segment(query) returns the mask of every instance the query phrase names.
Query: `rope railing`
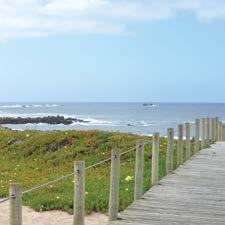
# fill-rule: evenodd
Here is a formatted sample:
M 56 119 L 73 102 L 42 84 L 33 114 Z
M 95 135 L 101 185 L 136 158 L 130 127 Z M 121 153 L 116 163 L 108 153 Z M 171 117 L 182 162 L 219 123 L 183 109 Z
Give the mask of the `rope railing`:
M 50 185 L 58 182 L 68 178 L 76 174 L 75 173 L 75 172 L 68 174 L 63 176 L 51 181 L 45 183 L 41 185 L 39 185 L 37 186 L 22 192 L 22 194 L 26 194 L 31 192 L 36 191 L 39 189 L 45 188 L 46 187 Z
M 121 153 L 120 156 L 122 156 L 131 152 L 135 150 L 136 150 L 136 148 L 132 148 L 128 150 Z
M 85 171 L 111 161 L 110 189 L 109 204 L 109 220 L 115 220 L 118 218 L 119 198 L 118 200 L 119 193 L 120 169 L 121 163 L 120 161 L 121 157 L 136 150 L 135 161 L 135 173 L 134 200 L 141 199 L 143 195 L 143 190 L 144 162 L 145 164 L 144 157 L 145 151 L 144 147 L 149 144 L 152 144 L 152 151 L 151 158 L 152 162 L 151 179 L 151 184 L 156 186 L 159 182 L 159 169 L 160 137 L 159 133 L 154 133 L 152 136 L 152 140 L 144 142 L 139 140 L 134 147 L 122 152 L 118 149 L 112 149 L 111 153 L 111 157 L 105 159 L 86 167 L 84 161 L 76 161 L 74 165 L 74 172 L 70 173 L 24 191 L 20 191 L 20 184 L 11 184 L 9 197 L 0 200 L 0 204 L 11 200 L 10 204 L 15 205 L 9 210 L 16 210 L 10 213 L 11 217 L 17 218 L 22 216 L 21 207 L 15 207 L 19 204 L 22 207 L 22 195 L 30 193 L 42 189 L 50 185 L 68 178 L 74 175 L 74 181 L 76 185 L 74 185 L 74 219 L 76 220 L 76 224 L 83 224 L 85 212 L 84 210 L 85 190 Z M 178 132 L 178 138 L 176 142 L 177 146 L 177 166 L 180 166 L 183 162 L 184 155 L 187 155 L 185 160 L 189 160 L 191 155 L 191 146 L 190 123 L 185 123 L 185 126 L 181 125 L 178 125 L 178 129 L 168 128 L 167 132 L 166 165 L 166 174 L 172 173 L 173 169 L 173 159 L 174 161 L 173 153 L 175 148 L 174 145 L 174 134 Z M 207 147 L 207 143 L 214 143 L 222 138 L 222 125 L 218 118 L 210 118 L 210 120 L 200 119 L 195 120 L 195 132 L 194 153 L 195 155 L 198 151 Z M 186 150 L 186 154 L 183 153 L 184 149 Z M 185 143 L 184 140 L 184 131 L 185 133 Z M 209 133 L 209 128 L 210 130 L 210 136 Z
M 22 192 L 22 195 L 45 188 L 46 187 L 53 184 L 66 179 L 70 177 L 75 175 L 75 172 L 73 172 L 66 175 L 62 175 L 64 176 L 57 178 L 53 180 L 40 185 L 34 187 L 29 189 Z M 111 157 L 106 159 L 105 159 L 99 162 L 89 166 L 85 168 L 85 170 L 89 170 L 90 169 L 98 166 L 107 162 L 111 161 Z M 135 147 L 121 153 L 120 156 L 122 156 L 136 150 L 136 147 Z M 11 197 L 5 198 L 1 200 L 0 199 L 0 204 L 8 201 L 12 198 L 14 197 L 12 195 Z M 152 144 L 152 141 L 148 141 L 143 143 L 143 146 L 145 146 L 149 144 Z M 174 129 L 174 134 L 179 132 L 178 131 L 177 128 L 175 131 Z
M 108 158 L 99 162 L 89 166 L 84 169 L 87 170 L 95 167 L 105 163 L 111 161 L 111 157 L 109 158 Z
M 53 180 L 40 185 L 34 187 L 29 189 L 22 192 L 22 195 L 30 193 L 34 191 L 37 191 L 44 188 L 48 187 L 48 186 L 58 182 L 66 179 L 70 177 L 75 175 L 75 172 L 73 172 L 66 175 L 62 175 L 64 176 L 57 178 Z M 90 169 L 98 166 L 107 162 L 111 161 L 111 157 L 106 159 L 105 159 L 99 162 L 89 166 L 85 168 L 85 170 L 89 170 Z M 128 150 L 121 153 L 120 155 L 122 156 L 126 154 L 135 150 L 136 150 L 136 148 L 132 148 Z M 12 198 L 14 197 L 12 196 L 5 198 L 1 200 L 0 199 L 0 204 L 8 201 Z M 143 143 L 144 146 L 148 144 L 152 143 L 152 141 L 148 141 Z
M 7 198 L 5 198 L 0 200 L 0 204 L 8 201 L 14 197 L 15 196 L 11 196 Z
M 66 179 L 70 177 L 75 175 L 75 172 L 72 172 L 72 173 L 65 175 L 64 175 L 61 177 L 57 178 L 53 180 L 40 185 L 34 187 L 30 189 L 26 190 L 22 192 L 22 195 L 45 188 L 46 187 L 53 184 Z M 90 169 L 98 166 L 107 162 L 111 161 L 111 157 L 109 158 L 108 158 L 99 162 L 89 166 L 85 168 L 85 170 L 89 170 Z M 135 147 L 121 153 L 120 156 L 122 156 L 136 150 L 136 148 Z M 0 200 L 0 204 L 8 201 L 12 198 L 14 197 L 12 196 L 10 196 L 10 197 Z M 152 143 L 152 141 L 148 141 L 143 143 L 143 146 L 145 146 Z

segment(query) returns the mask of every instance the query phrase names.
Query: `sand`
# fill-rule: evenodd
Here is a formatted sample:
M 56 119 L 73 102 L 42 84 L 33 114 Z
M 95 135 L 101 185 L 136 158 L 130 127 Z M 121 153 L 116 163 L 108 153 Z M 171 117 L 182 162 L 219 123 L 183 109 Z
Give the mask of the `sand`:
M 32 209 L 28 207 L 23 206 L 23 225 L 57 225 L 72 225 L 73 223 L 73 216 L 65 212 L 59 211 L 57 210 L 45 212 L 36 212 Z M 94 213 L 90 215 L 85 217 L 85 225 L 106 225 L 107 223 L 107 219 L 108 219 L 106 215 L 98 213 Z M 9 224 L 9 204 L 10 203 L 7 202 L 0 204 L 0 225 L 5 225 Z

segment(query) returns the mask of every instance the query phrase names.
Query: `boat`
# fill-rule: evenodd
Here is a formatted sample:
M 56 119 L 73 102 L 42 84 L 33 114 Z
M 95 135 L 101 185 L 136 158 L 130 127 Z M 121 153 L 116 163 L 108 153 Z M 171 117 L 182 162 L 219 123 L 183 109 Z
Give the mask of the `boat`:
M 144 103 L 143 106 L 146 107 L 156 107 L 158 105 L 151 103 Z

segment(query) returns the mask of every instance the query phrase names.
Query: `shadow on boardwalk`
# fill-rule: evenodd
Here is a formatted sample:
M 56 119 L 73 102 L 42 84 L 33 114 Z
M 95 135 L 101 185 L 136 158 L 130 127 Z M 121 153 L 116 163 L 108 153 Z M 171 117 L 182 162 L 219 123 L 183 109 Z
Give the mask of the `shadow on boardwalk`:
M 145 194 L 142 200 L 139 200 L 132 204 L 129 208 L 119 215 L 121 220 L 110 222 L 109 225 L 201 225 L 225 225 L 225 143 L 220 142 L 210 147 L 212 148 L 202 150 L 192 158 L 180 167 L 172 174 L 167 176 L 160 181 L 160 185 L 154 186 L 150 191 Z

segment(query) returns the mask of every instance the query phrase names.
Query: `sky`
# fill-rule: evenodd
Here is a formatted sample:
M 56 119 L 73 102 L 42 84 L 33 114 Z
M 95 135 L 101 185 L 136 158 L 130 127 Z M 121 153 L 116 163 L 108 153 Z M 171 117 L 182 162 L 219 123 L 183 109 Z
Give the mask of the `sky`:
M 0 102 L 7 102 L 136 102 L 225 102 L 225 0 L 0 0 Z

